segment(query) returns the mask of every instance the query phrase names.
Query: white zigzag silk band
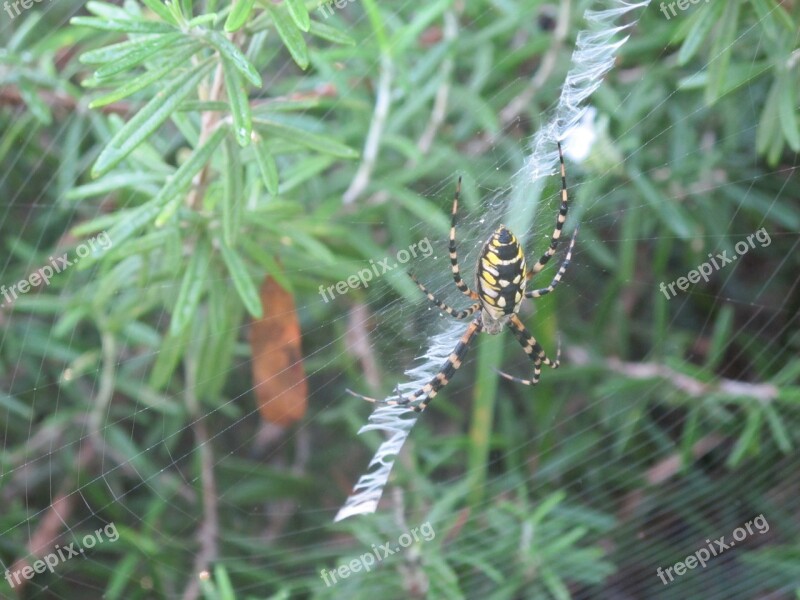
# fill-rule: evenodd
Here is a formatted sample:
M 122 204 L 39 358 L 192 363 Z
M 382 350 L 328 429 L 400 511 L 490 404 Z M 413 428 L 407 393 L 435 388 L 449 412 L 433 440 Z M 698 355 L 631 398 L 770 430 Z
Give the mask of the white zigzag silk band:
M 558 103 L 547 123 L 534 137 L 531 155 L 519 175 L 532 182 L 551 175 L 558 159 L 554 141 L 563 139 L 570 130 L 578 124 L 587 109 L 584 103 L 602 82 L 604 76 L 612 68 L 618 49 L 628 41 L 629 35 L 620 35 L 638 22 L 639 15 L 622 25 L 618 24 L 622 17 L 648 5 L 651 1 L 631 2 L 616 0 L 602 3 L 606 8 L 586 11 L 585 18 L 590 27 L 578 34 L 569 72 L 566 77 Z M 375 512 L 396 458 L 420 414 L 405 406 L 393 406 L 381 405 L 375 409 L 359 433 L 376 430 L 388 433 L 388 439 L 381 444 L 369 464 L 367 472 L 360 477 L 351 494 L 333 520 L 338 521 L 351 516 Z M 466 328 L 466 323 L 454 322 L 445 332 L 432 336 L 422 364 L 406 372 L 411 380 L 399 386 L 398 391 L 403 394 L 416 390 L 429 381 L 446 359 Z

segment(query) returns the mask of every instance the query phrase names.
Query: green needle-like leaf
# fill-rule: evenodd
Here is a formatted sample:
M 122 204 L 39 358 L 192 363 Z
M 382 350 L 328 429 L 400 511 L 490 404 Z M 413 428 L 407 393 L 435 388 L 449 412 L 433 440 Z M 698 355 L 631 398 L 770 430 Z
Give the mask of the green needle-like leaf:
M 197 51 L 202 45 L 198 42 L 194 41 L 190 45 L 181 52 L 174 53 L 171 59 L 166 60 L 160 68 L 148 71 L 124 84 L 112 92 L 93 100 L 89 105 L 90 108 L 98 108 L 116 102 L 133 94 L 147 87 L 157 81 L 163 80 L 165 76 L 173 72 L 178 68 L 186 63 Z
M 189 260 L 189 264 L 182 280 L 179 293 L 173 309 L 169 331 L 171 336 L 176 336 L 185 329 L 196 316 L 198 305 L 208 276 L 210 251 L 208 244 L 203 239 L 199 239 Z
M 749 409 L 743 430 L 728 458 L 727 463 L 730 468 L 736 467 L 751 450 L 758 445 L 758 436 L 761 426 L 764 412 L 762 407 L 754 407 Z
M 222 34 L 216 31 L 210 31 L 206 34 L 206 38 L 213 47 L 219 52 L 221 56 L 229 60 L 242 75 L 253 85 L 259 88 L 262 88 L 262 80 L 259 74 L 255 68 L 235 45 Z
M 323 153 L 345 158 L 357 158 L 359 154 L 357 151 L 329 137 L 320 135 L 272 121 L 264 119 L 256 118 L 254 122 L 255 127 L 269 135 L 273 135 L 280 138 L 300 144 Z
M 140 36 L 134 40 L 130 40 L 87 51 L 80 55 L 79 59 L 82 64 L 101 64 L 121 59 L 140 48 L 161 40 L 164 35 L 176 35 L 174 34 L 156 34 L 152 35 Z
M 788 454 L 792 449 L 792 445 L 791 438 L 774 405 L 770 404 L 764 407 L 764 411 L 767 417 L 767 422 L 775 440 L 781 451 Z
M 354 39 L 342 31 L 326 24 L 316 21 L 311 21 L 309 31 L 313 35 L 332 42 L 345 45 L 354 46 L 356 43 Z
M 255 318 L 260 318 L 264 315 L 258 291 L 243 262 L 236 252 L 223 242 L 220 246 L 222 256 L 224 261 L 233 281 L 235 289 L 242 300 L 248 312 Z
M 714 25 L 718 20 L 724 7 L 724 3 L 714 3 L 710 6 L 703 7 L 690 17 L 694 21 L 682 45 L 678 55 L 678 64 L 683 65 L 687 63 L 696 54 L 702 43 L 708 39 L 708 35 Z
M 96 29 L 115 32 L 143 34 L 152 33 L 175 33 L 175 27 L 166 23 L 156 21 L 122 20 L 106 19 L 94 17 L 85 17 L 80 16 L 71 18 L 70 23 L 76 26 L 84 26 Z
M 100 68 L 96 71 L 95 76 L 98 80 L 104 79 L 128 70 L 140 64 L 155 54 L 160 52 L 165 48 L 169 46 L 171 51 L 180 50 L 184 44 L 192 43 L 191 39 L 186 37 L 180 33 L 173 33 L 159 36 L 156 40 L 148 43 L 141 43 L 123 56 L 118 57 L 108 64 Z
M 664 196 L 650 181 L 646 175 L 631 167 L 631 180 L 643 199 L 647 201 L 665 225 L 681 239 L 690 239 L 692 232 L 691 221 L 683 208 L 674 201 Z
M 273 196 L 278 193 L 279 178 L 276 164 L 274 158 L 269 152 L 263 141 L 259 140 L 253 147 L 261 176 L 267 190 Z
M 308 49 L 302 35 L 293 22 L 291 21 L 283 10 L 269 3 L 267 7 L 271 18 L 281 39 L 291 55 L 293 59 L 301 69 L 305 70 L 309 64 Z
M 40 21 L 43 13 L 39 12 L 36 12 L 28 17 L 20 24 L 7 44 L 7 50 L 10 52 L 15 52 L 24 47 L 24 46 L 32 32 Z
M 173 25 L 177 25 L 177 22 L 173 15 L 164 3 L 159 0 L 142 0 L 143 4 L 149 8 L 163 20 Z
M 178 106 L 197 86 L 200 81 L 210 70 L 211 62 L 206 61 L 188 71 L 181 77 L 173 81 L 148 102 L 133 118 L 120 129 L 101 153 L 92 170 L 93 177 L 97 177 L 109 171 L 126 157 L 142 143 L 176 110 Z
M 252 130 L 252 120 L 249 99 L 245 86 L 238 71 L 230 60 L 223 57 L 223 67 L 226 90 L 230 104 L 230 108 L 233 120 L 235 138 L 241 146 L 245 146 L 249 144 Z
M 255 0 L 234 0 L 233 8 L 229 14 L 224 25 L 225 32 L 233 32 L 239 30 L 247 21 L 252 11 Z
M 798 116 L 797 87 L 798 83 L 793 72 L 783 71 L 779 77 L 778 81 L 779 89 L 779 113 L 780 121 L 786 140 L 791 148 L 795 152 L 800 152 L 800 129 L 798 129 Z
M 219 127 L 211 135 L 204 144 L 195 150 L 187 161 L 183 163 L 167 182 L 154 199 L 158 204 L 166 204 L 155 220 L 156 227 L 161 227 L 175 214 L 183 199 L 183 193 L 191 183 L 193 177 L 205 166 L 209 163 L 214 152 L 226 133 L 225 127 Z
M 239 158 L 239 151 L 230 140 L 226 140 L 224 147 L 222 212 L 223 230 L 223 236 L 226 243 L 233 246 L 240 230 L 241 220 L 241 213 L 243 201 L 242 194 L 242 182 L 243 178 L 241 164 Z
M 721 97 L 727 77 L 735 39 L 736 38 L 740 4 L 739 2 L 728 2 L 722 15 L 719 33 L 712 48 L 711 54 L 713 58 L 709 64 L 709 79 L 706 91 L 706 103 L 711 104 Z
M 299 29 L 305 32 L 308 32 L 310 27 L 310 18 L 304 0 L 285 0 L 284 4 L 286 5 L 289 14 L 296 25 Z

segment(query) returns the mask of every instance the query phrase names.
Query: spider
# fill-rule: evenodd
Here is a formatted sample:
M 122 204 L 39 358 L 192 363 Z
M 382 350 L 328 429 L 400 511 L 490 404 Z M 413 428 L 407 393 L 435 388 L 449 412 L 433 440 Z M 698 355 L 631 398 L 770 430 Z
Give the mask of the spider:
M 549 247 L 532 268 L 527 271 L 523 249 L 512 232 L 503 225 L 499 226 L 484 244 L 477 262 L 475 284 L 477 292 L 470 289 L 460 275 L 455 239 L 456 218 L 461 186 L 461 176 L 458 181 L 453 202 L 449 246 L 452 275 L 456 286 L 464 295 L 475 301 L 468 309 L 457 310 L 436 298 L 413 274 L 408 274 L 432 304 L 456 319 L 462 320 L 475 316 L 446 361 L 435 376 L 419 390 L 406 396 L 396 391 L 398 399 L 380 401 L 348 390 L 350 394 L 374 403 L 405 406 L 422 397 L 412 408 L 417 412 L 422 412 L 441 389 L 445 387 L 461 364 L 471 341 L 482 330 L 489 334 L 498 334 L 507 326 L 533 362 L 534 372 L 532 379 L 521 379 L 498 371 L 504 378 L 525 385 L 536 385 L 539 381 L 543 364 L 555 369 L 560 365 L 560 344 L 554 361 L 548 358 L 542 347 L 524 326 L 517 314 L 523 298 L 539 298 L 553 291 L 569 266 L 578 231 L 576 226 L 563 262 L 549 285 L 539 289 L 525 290 L 526 283 L 542 270 L 555 253 L 568 210 L 568 200 L 565 165 L 560 143 L 558 143 L 562 185 L 560 207 Z

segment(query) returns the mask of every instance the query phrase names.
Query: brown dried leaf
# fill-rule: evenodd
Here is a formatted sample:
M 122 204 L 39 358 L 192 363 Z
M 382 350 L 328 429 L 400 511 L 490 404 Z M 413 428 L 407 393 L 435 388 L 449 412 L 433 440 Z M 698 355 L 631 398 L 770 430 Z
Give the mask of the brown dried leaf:
M 267 422 L 287 426 L 304 417 L 307 405 L 307 383 L 303 365 L 301 345 L 301 332 L 292 295 L 281 287 L 274 279 L 268 276 L 261 285 L 260 294 L 264 317 L 251 323 L 250 330 L 250 341 L 252 352 L 252 369 L 256 399 L 262 418 Z

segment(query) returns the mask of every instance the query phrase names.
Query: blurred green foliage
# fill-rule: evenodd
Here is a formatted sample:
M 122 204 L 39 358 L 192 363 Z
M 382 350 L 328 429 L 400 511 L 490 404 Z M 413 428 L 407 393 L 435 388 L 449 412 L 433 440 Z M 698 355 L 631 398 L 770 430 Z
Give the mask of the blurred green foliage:
M 168 598 L 183 594 L 205 545 L 210 512 L 216 514 L 216 553 L 198 590 L 210 598 L 375 597 L 496 598 L 643 597 L 788 597 L 800 593 L 797 461 L 800 392 L 797 167 L 800 3 L 736 0 L 701 3 L 667 21 L 654 4 L 647 7 L 604 85 L 593 95 L 599 137 L 587 162 L 568 165 L 574 220 L 582 223 L 576 259 L 562 287 L 522 315 L 549 349 L 564 332 L 565 363 L 533 389 L 499 383 L 494 370 L 509 339 L 482 339 L 461 373 L 414 428 L 378 515 L 331 524 L 331 518 L 366 465 L 377 438 L 355 436 L 369 412 L 343 388 L 361 386 L 362 357 L 347 351 L 348 311 L 365 304 L 375 314 L 395 302 L 421 307 L 412 284 L 399 277 L 324 303 L 316 291 L 426 234 L 444 255 L 453 173 L 465 175 L 465 213 L 480 216 L 482 198 L 504 188 L 524 162 L 527 144 L 558 95 L 588 1 L 481 0 L 401 4 L 361 0 L 335 5 L 303 0 L 88 2 L 83 7 L 62 0 L 0 23 L 0 143 L 4 285 L 11 285 L 89 237 L 105 231 L 114 244 L 0 310 L 0 421 L 3 443 L 0 458 L 0 557 L 6 568 L 22 556 L 57 492 L 74 501 L 62 540 L 114 521 L 121 540 L 31 580 L 22 597 Z M 257 285 L 267 275 L 293 293 L 303 332 L 304 361 L 312 392 L 307 420 L 277 438 L 264 434 L 252 399 L 246 323 L 262 314 Z M 763 512 L 771 532 L 664 587 L 654 573 Z M 376 323 L 369 325 L 384 392 L 410 367 L 424 337 L 423 329 Z M 763 226 L 773 241 L 670 301 L 659 289 Z M 428 520 L 437 536 L 328 588 L 319 571 L 334 568 Z M 514 344 L 503 370 L 525 374 L 530 367 Z M 203 452 L 210 452 L 216 503 L 209 500 Z M 552 223 L 549 204 L 541 204 L 536 233 Z M 529 95 L 520 111 L 503 111 Z

